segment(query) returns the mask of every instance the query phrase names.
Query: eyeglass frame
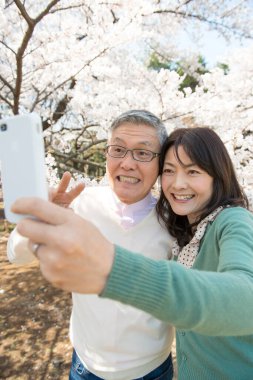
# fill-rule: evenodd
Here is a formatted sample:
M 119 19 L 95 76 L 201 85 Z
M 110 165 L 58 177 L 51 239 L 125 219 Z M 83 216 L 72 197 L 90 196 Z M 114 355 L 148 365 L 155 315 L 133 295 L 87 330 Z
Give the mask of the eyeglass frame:
M 141 162 L 150 162 L 156 157 L 160 156 L 160 153 L 157 153 L 147 149 L 137 148 L 132 149 L 128 149 L 122 146 L 116 144 L 112 144 L 106 146 L 105 150 L 110 157 L 115 158 L 124 158 L 130 150 L 133 159 L 136 161 Z M 147 152 L 152 153 L 152 156 L 150 160 L 139 160 L 134 157 L 134 151 L 136 151 L 136 150 L 140 151 L 144 151 Z M 125 150 L 125 152 L 123 156 L 112 156 L 108 151 L 109 148 L 112 147 L 114 147 L 112 146 L 121 148 Z

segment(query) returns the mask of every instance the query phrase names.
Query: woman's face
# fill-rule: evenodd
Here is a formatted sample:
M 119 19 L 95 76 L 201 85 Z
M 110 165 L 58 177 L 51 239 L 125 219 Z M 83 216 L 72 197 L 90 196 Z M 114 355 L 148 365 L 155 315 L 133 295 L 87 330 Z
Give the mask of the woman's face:
M 203 209 L 210 199 L 213 192 L 213 178 L 206 172 L 193 162 L 186 153 L 182 146 L 179 146 L 178 153 L 181 163 L 178 160 L 175 154 L 174 147 L 169 148 L 166 154 L 163 169 L 161 181 L 163 192 L 175 214 L 183 216 L 184 215 L 188 217 L 189 223 L 195 222 L 197 217 L 200 215 Z

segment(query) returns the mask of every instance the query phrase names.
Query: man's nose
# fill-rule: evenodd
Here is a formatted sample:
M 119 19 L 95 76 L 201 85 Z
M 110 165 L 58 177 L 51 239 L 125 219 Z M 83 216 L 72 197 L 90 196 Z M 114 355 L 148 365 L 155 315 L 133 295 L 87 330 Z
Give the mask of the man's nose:
M 121 167 L 129 169 L 134 168 L 136 167 L 137 163 L 137 162 L 138 161 L 134 160 L 132 151 L 129 150 L 123 158 L 121 158 Z

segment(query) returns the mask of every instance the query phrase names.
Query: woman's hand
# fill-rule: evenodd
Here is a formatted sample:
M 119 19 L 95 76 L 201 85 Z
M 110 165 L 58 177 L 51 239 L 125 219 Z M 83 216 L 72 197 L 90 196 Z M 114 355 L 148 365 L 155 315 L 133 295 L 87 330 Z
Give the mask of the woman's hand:
M 64 290 L 80 293 L 87 293 L 100 294 L 103 290 L 112 267 L 114 258 L 114 246 L 100 232 L 93 224 L 70 211 L 52 203 L 38 198 L 23 198 L 16 201 L 12 207 L 12 211 L 17 213 L 33 215 L 36 219 L 22 219 L 17 225 L 17 231 L 23 236 L 29 239 L 29 247 L 37 257 L 40 263 L 40 269 L 44 277 L 55 286 Z

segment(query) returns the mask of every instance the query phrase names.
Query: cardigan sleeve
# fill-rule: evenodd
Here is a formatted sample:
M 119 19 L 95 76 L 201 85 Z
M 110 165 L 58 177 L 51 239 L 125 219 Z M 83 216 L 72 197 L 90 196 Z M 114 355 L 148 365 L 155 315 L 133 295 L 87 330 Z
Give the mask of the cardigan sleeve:
M 116 245 L 114 264 L 106 286 L 101 296 L 113 299 L 136 307 L 151 314 L 159 319 L 169 322 L 179 329 L 190 330 L 206 335 L 217 336 L 246 335 L 253 333 L 253 302 L 252 298 L 253 292 L 253 215 L 243 209 L 230 212 L 223 215 L 214 229 L 214 237 L 220 250 L 219 262 L 217 271 L 211 271 L 185 268 L 181 264 L 171 261 L 156 261 L 128 251 Z M 215 246 L 215 242 L 210 242 L 209 247 L 210 257 Z

